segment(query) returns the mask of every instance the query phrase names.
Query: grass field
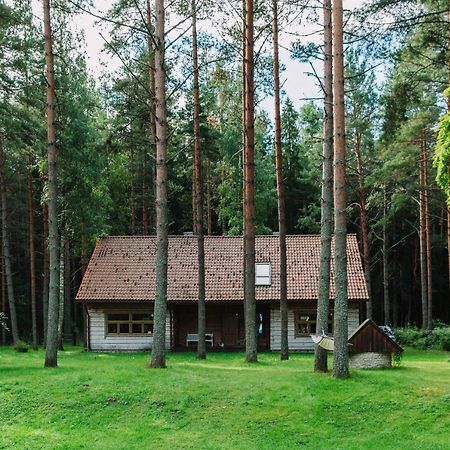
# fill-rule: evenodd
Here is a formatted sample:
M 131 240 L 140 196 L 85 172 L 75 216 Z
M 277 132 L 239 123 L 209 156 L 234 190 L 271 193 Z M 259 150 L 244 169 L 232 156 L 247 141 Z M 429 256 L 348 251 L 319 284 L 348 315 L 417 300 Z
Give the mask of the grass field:
M 77 347 L 60 353 L 58 369 L 43 369 L 43 352 L 16 353 L 3 346 L 0 350 L 0 448 L 23 449 L 281 449 L 307 448 L 314 449 L 450 449 L 450 353 L 407 351 L 400 367 L 390 370 L 352 371 L 350 380 L 335 380 L 329 375 L 318 375 L 311 373 L 313 355 L 294 354 L 289 361 L 279 362 L 277 354 L 261 354 L 259 364 L 247 365 L 239 353 L 209 355 L 207 361 L 197 361 L 193 353 L 169 354 L 167 370 L 147 370 L 148 354 L 106 354 L 84 353 Z

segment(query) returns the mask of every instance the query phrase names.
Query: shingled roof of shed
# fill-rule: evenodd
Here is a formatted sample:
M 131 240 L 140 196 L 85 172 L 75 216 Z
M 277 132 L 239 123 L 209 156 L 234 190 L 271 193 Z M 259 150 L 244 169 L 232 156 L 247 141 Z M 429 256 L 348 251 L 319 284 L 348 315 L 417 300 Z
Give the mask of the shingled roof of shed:
M 79 301 L 127 301 L 154 300 L 155 280 L 156 238 L 152 236 L 136 237 L 103 237 L 98 241 L 77 295 Z M 235 301 L 243 299 L 243 237 L 209 236 L 205 238 L 206 301 Z M 320 241 L 320 235 L 287 235 L 288 281 L 288 301 L 315 300 L 318 296 Z M 168 272 L 168 301 L 196 301 L 198 289 L 197 276 L 197 241 L 195 236 L 169 236 Z M 257 286 L 256 291 L 256 299 L 260 301 L 277 301 L 280 296 L 279 273 L 279 238 L 275 236 L 256 236 L 256 262 L 270 262 L 272 269 L 272 284 L 268 286 Z M 349 300 L 366 300 L 368 296 L 361 260 L 355 235 L 348 235 L 348 292 Z M 332 283 L 330 296 L 334 298 L 334 283 Z

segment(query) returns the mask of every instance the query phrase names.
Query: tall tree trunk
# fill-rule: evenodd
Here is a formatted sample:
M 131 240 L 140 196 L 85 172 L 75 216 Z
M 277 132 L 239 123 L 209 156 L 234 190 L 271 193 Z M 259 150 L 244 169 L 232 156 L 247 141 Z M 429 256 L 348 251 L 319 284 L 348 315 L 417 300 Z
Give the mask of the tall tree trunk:
M 148 76 L 150 97 L 149 100 L 149 107 L 150 113 L 149 117 L 151 133 L 151 160 L 153 161 L 151 174 L 152 178 L 152 187 L 153 207 L 149 224 L 151 226 L 152 232 L 156 227 L 156 191 L 155 187 L 156 169 L 156 123 L 155 116 L 156 118 L 155 103 L 155 50 L 154 41 L 152 37 L 154 30 L 152 16 L 151 1 L 147 0 L 147 6 L 146 10 L 147 14 L 147 25 L 148 37 L 147 41 L 149 56 Z
M 419 181 L 420 185 L 419 196 L 419 224 L 420 262 L 421 297 L 422 313 L 422 328 L 426 329 L 428 325 L 428 309 L 427 286 L 426 238 L 426 213 L 425 206 L 424 183 L 424 162 L 423 139 L 420 142 L 419 167 Z
M 147 183 L 147 169 L 146 152 L 144 147 L 142 153 L 142 203 L 142 235 L 145 236 L 148 234 L 148 211 L 147 198 L 148 194 Z
M 6 307 L 7 303 L 6 292 L 6 283 L 4 265 L 3 251 L 3 247 L 2 245 L 1 252 L 1 256 L 0 260 L 1 268 L 1 288 L 2 308 L 2 312 L 6 314 Z M 6 330 L 3 326 L 2 329 L 2 344 L 5 345 L 6 343 Z
M 205 341 L 206 323 L 205 282 L 205 259 L 204 242 L 203 219 L 203 179 L 200 126 L 200 107 L 199 84 L 198 50 L 197 47 L 197 9 L 196 0 L 192 0 L 191 6 L 192 22 L 192 46 L 193 68 L 193 96 L 194 116 L 193 118 L 194 132 L 195 176 L 196 226 L 198 250 L 198 336 L 197 359 L 206 359 L 206 345 Z
M 245 326 L 246 344 L 246 362 L 257 362 L 256 310 L 255 293 L 255 204 L 254 200 L 255 190 L 254 180 L 255 176 L 254 151 L 254 37 L 254 25 L 253 21 L 254 7 L 253 0 L 246 0 L 245 31 L 245 125 L 245 184 L 244 207 L 244 270 L 244 279 Z
M 207 232 L 208 236 L 212 236 L 212 210 L 211 191 L 211 178 L 210 174 L 211 166 L 210 162 L 208 159 L 207 166 Z
M 44 337 L 43 341 L 45 347 L 47 339 L 48 313 L 49 285 L 49 267 L 48 230 L 48 206 L 46 202 L 43 206 L 43 232 L 42 241 L 43 263 L 43 268 L 42 281 L 43 285 L 42 290 L 42 299 L 43 325 Z
M 450 294 L 450 203 L 450 198 L 448 198 L 447 201 L 447 249 L 448 271 L 448 277 L 449 287 L 448 291 Z M 449 33 L 448 50 L 449 57 L 448 66 L 448 82 L 450 86 L 450 35 Z M 450 95 L 447 98 L 447 113 L 450 114 Z M 448 319 L 450 322 L 450 303 L 447 308 L 448 314 Z M 450 26 L 450 10 L 448 16 L 448 21 Z
M 168 176 L 167 159 L 167 124 L 166 91 L 165 83 L 166 79 L 164 58 L 165 52 L 165 19 L 164 0 L 156 0 L 155 38 L 156 42 L 155 57 L 155 85 L 156 119 L 157 174 L 156 179 L 157 229 L 156 280 L 154 315 L 154 329 L 151 362 L 151 368 L 165 368 L 165 346 L 167 299 L 167 273 L 168 251 L 168 210 L 167 187 Z
M 64 243 L 64 297 L 65 301 L 64 312 L 64 336 L 67 341 L 74 341 L 74 331 L 72 313 L 71 285 L 71 271 L 70 250 L 69 239 L 66 239 Z
M 450 291 L 450 207 L 448 204 L 447 206 L 447 256 L 448 265 L 449 285 L 449 293 Z M 448 314 L 448 319 L 450 322 L 450 304 L 447 308 Z
M 369 230 L 368 225 L 366 204 L 365 191 L 365 186 L 361 150 L 361 133 L 358 129 L 356 133 L 355 151 L 357 166 L 359 205 L 360 219 L 362 242 L 364 272 L 369 298 L 367 306 L 366 318 L 372 318 L 373 313 L 371 289 L 370 264 Z
M 245 175 L 246 165 L 246 115 L 247 101 L 246 97 L 247 89 L 246 64 L 246 52 L 247 48 L 246 43 L 246 0 L 242 0 L 242 12 L 243 16 L 242 31 L 242 97 L 242 167 L 242 233 L 245 237 L 245 209 L 246 187 Z M 245 257 L 244 259 L 244 273 L 245 271 Z M 244 278 L 244 292 L 245 290 L 245 276 Z M 244 301 L 244 311 L 246 307 L 246 305 Z
M 130 205 L 131 211 L 130 209 L 131 229 L 131 235 L 136 235 L 136 194 L 135 189 L 136 169 L 134 149 L 132 147 L 131 152 L 130 160 L 131 170 L 131 182 L 130 201 Z
M 383 243 L 382 247 L 383 257 L 383 285 L 384 307 L 384 321 L 385 325 L 391 325 L 390 314 L 390 307 L 389 284 L 389 270 L 388 247 L 387 220 L 387 195 L 386 186 L 384 186 L 384 190 L 383 225 Z
M 349 374 L 348 347 L 348 319 L 347 270 L 347 247 L 346 210 L 347 206 L 346 199 L 346 173 L 345 156 L 346 152 L 345 129 L 344 82 L 343 22 L 343 9 L 342 0 L 335 0 L 333 4 L 333 39 L 334 73 L 333 81 L 334 95 L 334 194 L 335 216 L 335 286 L 336 290 L 334 312 L 334 343 L 333 376 L 340 378 L 347 378 Z
M 34 219 L 33 196 L 33 182 L 32 167 L 33 161 L 31 153 L 28 153 L 28 210 L 29 232 L 29 251 L 30 271 L 31 293 L 31 309 L 32 331 L 32 346 L 34 350 L 38 350 L 37 323 L 36 287 L 36 265 L 35 261 L 36 257 L 34 239 Z
M 55 109 L 56 103 L 54 69 L 52 43 L 52 37 L 50 13 L 50 0 L 43 0 L 44 14 L 45 54 L 47 82 L 47 127 L 48 149 L 48 194 L 49 242 L 49 290 L 48 317 L 45 367 L 57 367 L 58 335 L 58 316 L 59 294 L 59 244 L 57 198 L 57 176 L 56 163 L 57 153 L 56 140 Z
M 426 250 L 427 280 L 427 327 L 430 331 L 433 327 L 433 298 L 432 293 L 433 289 L 432 276 L 432 255 L 431 232 L 429 198 L 428 176 L 427 157 L 427 150 L 426 145 L 425 132 L 423 132 L 423 155 L 424 159 L 423 164 L 424 198 L 425 204 L 425 216 Z
M 63 335 L 65 298 L 65 288 L 64 284 L 65 272 L 65 267 L 64 244 L 64 238 L 61 234 L 60 243 L 60 250 L 59 273 L 59 294 L 58 317 L 57 335 L 58 347 L 59 350 L 64 350 L 63 345 Z
M 86 271 L 88 262 L 87 258 L 86 247 L 86 239 L 84 231 L 84 222 L 80 225 L 82 226 L 81 241 L 80 243 L 81 247 L 81 279 L 83 278 Z M 89 345 L 88 336 L 88 332 L 87 328 L 88 324 L 87 315 L 87 308 L 81 305 L 82 321 L 82 330 L 84 346 L 85 349 L 88 349 L 88 343 Z M 76 303 L 76 307 L 78 306 Z
M 328 324 L 330 293 L 330 276 L 332 229 L 333 191 L 333 91 L 332 66 L 332 11 L 331 0 L 324 0 L 323 5 L 324 33 L 324 79 L 323 83 L 324 95 L 324 129 L 322 173 L 321 218 L 321 246 L 319 287 L 317 321 L 317 333 L 328 332 Z M 327 350 L 315 345 L 315 360 L 314 367 L 316 372 L 328 372 Z
M 7 192 L 5 170 L 5 165 L 3 144 L 0 140 L 0 184 L 1 206 L 2 234 L 2 244 L 4 265 L 6 285 L 9 308 L 9 312 L 13 342 L 15 345 L 19 339 L 19 333 L 17 319 L 16 306 L 14 292 L 12 271 L 11 262 L 8 215 L 7 210 Z
M 273 8 L 273 62 L 274 78 L 275 122 L 275 142 L 276 164 L 276 174 L 278 209 L 279 239 L 280 263 L 280 305 L 281 327 L 281 347 L 280 356 L 281 360 L 289 360 L 288 343 L 288 316 L 287 293 L 287 265 L 286 242 L 286 225 L 285 202 L 285 190 L 283 176 L 283 161 L 281 131 L 280 85 L 279 63 L 278 24 L 278 0 L 273 0 L 272 6 Z

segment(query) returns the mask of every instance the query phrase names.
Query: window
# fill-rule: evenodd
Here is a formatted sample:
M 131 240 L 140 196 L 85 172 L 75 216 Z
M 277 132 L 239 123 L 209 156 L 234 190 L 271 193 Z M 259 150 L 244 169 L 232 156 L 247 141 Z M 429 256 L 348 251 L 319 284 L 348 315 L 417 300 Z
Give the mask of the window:
M 270 286 L 271 284 L 271 264 L 269 263 L 256 263 L 255 266 L 255 285 L 258 286 Z
M 311 334 L 322 334 L 322 330 L 317 330 L 316 324 L 317 322 L 317 310 L 303 310 L 295 311 L 295 337 L 308 336 Z M 332 315 L 330 312 L 328 324 L 328 328 L 332 335 L 332 326 L 333 324 Z
M 107 335 L 147 335 L 153 333 L 153 313 L 144 312 L 124 313 L 107 313 L 106 323 L 107 327 Z

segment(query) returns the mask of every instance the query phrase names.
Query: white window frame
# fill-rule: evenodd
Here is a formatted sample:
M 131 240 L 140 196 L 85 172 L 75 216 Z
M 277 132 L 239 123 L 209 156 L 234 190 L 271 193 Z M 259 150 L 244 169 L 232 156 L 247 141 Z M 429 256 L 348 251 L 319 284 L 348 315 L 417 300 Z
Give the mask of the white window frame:
M 255 286 L 271 286 L 272 282 L 272 270 L 271 263 L 269 262 L 259 262 L 255 263 Z M 258 275 L 258 267 L 268 267 L 269 271 L 269 272 L 268 276 L 264 276 Z

